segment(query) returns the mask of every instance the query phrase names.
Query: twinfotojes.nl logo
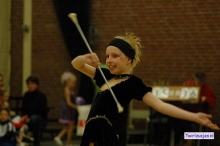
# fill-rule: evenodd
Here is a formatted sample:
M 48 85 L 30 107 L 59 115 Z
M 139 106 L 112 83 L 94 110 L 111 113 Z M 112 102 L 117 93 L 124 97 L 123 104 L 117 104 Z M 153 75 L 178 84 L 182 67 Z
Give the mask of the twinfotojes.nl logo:
M 184 139 L 214 139 L 214 132 L 184 132 Z

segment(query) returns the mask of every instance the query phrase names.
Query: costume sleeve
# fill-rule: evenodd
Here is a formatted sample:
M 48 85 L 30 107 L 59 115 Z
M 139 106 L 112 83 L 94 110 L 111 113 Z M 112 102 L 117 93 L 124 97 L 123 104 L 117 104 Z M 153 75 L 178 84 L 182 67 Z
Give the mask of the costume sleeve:
M 94 80 L 95 80 L 97 85 L 100 87 L 105 83 L 105 82 L 99 70 L 97 69 L 96 68 L 95 77 L 94 75 Z M 107 80 L 111 79 L 113 76 L 108 69 L 104 68 L 101 68 L 103 73 L 104 73 L 105 76 Z
M 137 100 L 142 101 L 142 100 L 144 96 L 147 92 L 151 92 L 152 90 L 152 88 L 151 87 L 147 87 L 143 82 L 142 80 L 136 77 L 135 78 L 135 79 L 130 87 L 130 89 L 128 89 L 132 92 L 128 92 L 131 94 L 132 98 Z

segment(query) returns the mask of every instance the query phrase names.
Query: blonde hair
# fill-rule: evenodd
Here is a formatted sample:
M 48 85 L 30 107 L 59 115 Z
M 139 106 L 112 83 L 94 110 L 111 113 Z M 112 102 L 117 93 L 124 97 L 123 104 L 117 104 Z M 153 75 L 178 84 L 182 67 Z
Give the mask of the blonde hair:
M 126 32 L 125 35 L 119 35 L 114 37 L 120 39 L 121 39 L 125 41 L 131 45 L 132 49 L 134 49 L 135 53 L 135 56 L 131 65 L 132 69 L 133 70 L 140 61 L 141 54 L 141 50 L 142 46 L 140 42 L 141 41 L 139 37 L 135 36 L 134 33 L 130 32 Z
M 76 76 L 72 73 L 68 71 L 64 72 L 61 76 L 61 83 L 64 84 L 69 80 L 76 80 Z

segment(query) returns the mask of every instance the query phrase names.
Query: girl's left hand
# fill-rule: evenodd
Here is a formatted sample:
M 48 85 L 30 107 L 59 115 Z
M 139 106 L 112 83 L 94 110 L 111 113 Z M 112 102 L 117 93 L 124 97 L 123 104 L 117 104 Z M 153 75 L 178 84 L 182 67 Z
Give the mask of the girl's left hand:
M 216 124 L 212 123 L 213 122 L 209 119 L 213 116 L 212 115 L 204 113 L 198 112 L 200 113 L 196 113 L 195 115 L 195 119 L 194 119 L 196 123 L 203 125 L 210 128 L 211 129 L 215 130 L 219 130 L 219 128 Z

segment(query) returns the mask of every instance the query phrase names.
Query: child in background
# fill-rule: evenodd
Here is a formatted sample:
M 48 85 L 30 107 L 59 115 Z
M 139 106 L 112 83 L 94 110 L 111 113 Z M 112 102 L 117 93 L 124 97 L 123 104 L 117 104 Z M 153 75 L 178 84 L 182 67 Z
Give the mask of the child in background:
M 10 122 L 13 126 L 15 129 L 19 129 L 19 134 L 17 136 L 17 141 L 20 146 L 22 146 L 25 144 L 21 141 L 23 141 L 23 136 L 26 129 L 27 131 L 27 125 L 25 125 L 26 121 L 24 121 L 28 118 L 25 116 L 21 117 L 15 113 L 16 112 L 10 110 L 9 101 L 8 103 L 9 95 L 6 90 L 0 90 L 0 109 L 8 109 Z M 1 128 L 0 131 L 1 133 Z
M 16 132 L 15 128 L 11 122 L 10 121 L 10 110 L 6 108 L 2 108 L 0 111 L 0 146 L 16 146 Z
M 7 92 L 5 91 L 7 90 L 0 90 L 0 108 L 9 108 L 9 103 L 8 102 L 9 96 Z
M 75 89 L 76 83 L 77 80 L 75 75 L 70 72 L 64 72 L 61 77 L 61 82 L 64 86 L 64 98 L 62 99 L 61 106 L 61 113 L 59 121 L 60 123 L 65 124 L 65 126 L 62 130 L 54 139 L 57 144 L 61 146 L 63 145 L 63 144 L 61 140 L 64 135 L 67 134 L 67 146 L 71 146 L 72 140 L 73 131 L 74 129 L 74 125 L 77 119 L 78 114 L 77 107 L 75 103 L 76 96 L 75 95 L 73 90 Z
M 6 108 L 10 109 L 9 102 L 8 103 L 9 97 L 9 93 L 5 90 L 0 90 L 0 110 L 2 108 Z M 17 114 L 15 112 L 10 110 L 10 116 L 14 116 Z

